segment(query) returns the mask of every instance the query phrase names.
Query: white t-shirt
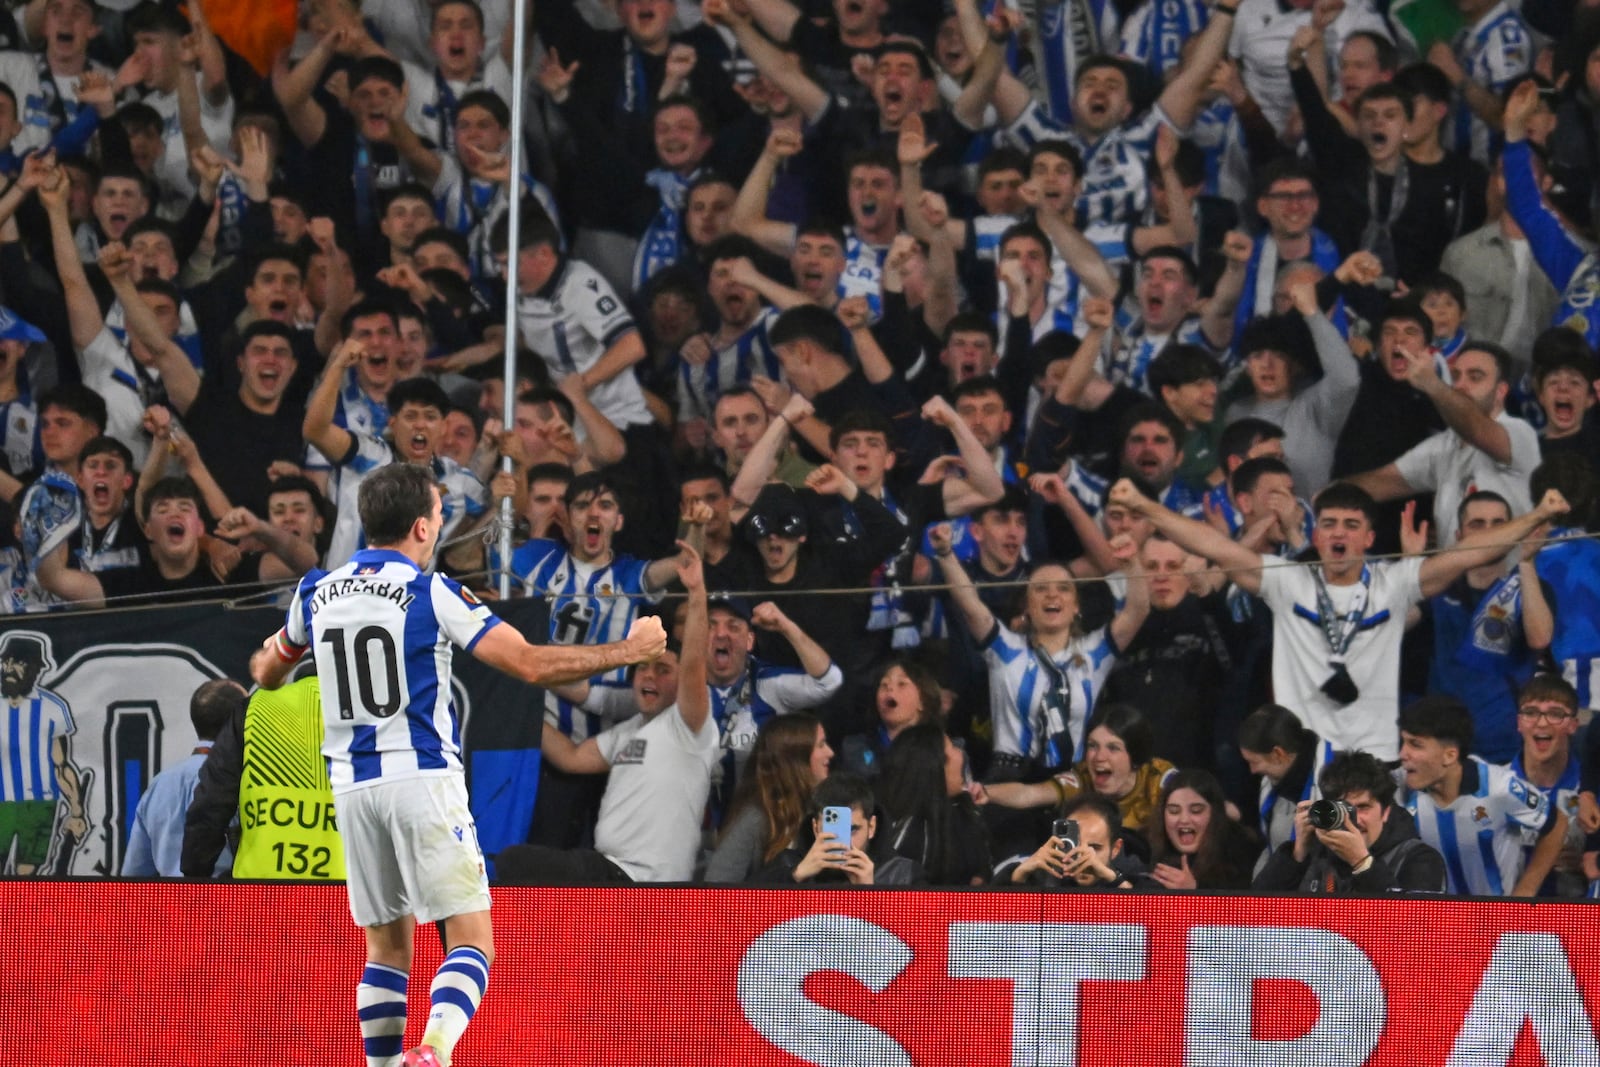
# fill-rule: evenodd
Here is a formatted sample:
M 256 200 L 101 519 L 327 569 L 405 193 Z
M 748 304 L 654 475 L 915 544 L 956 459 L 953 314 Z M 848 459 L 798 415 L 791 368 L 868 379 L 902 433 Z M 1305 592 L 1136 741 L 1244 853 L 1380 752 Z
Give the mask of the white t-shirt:
M 473 78 L 468 80 L 445 80 L 444 85 L 454 99 L 446 108 L 441 107 L 442 92 L 436 64 L 421 65 L 409 62 L 402 63 L 407 89 L 406 120 L 412 129 L 446 153 L 454 150 L 453 135 L 447 144 L 444 136 L 454 128 L 454 103 L 467 93 L 478 90 L 494 91 L 509 108 L 511 101 L 512 72 L 498 53 L 485 56 Z
M 595 828 L 595 847 L 637 882 L 686 882 L 692 880 L 713 767 L 718 755 L 718 729 L 709 713 L 698 732 L 689 730 L 675 704 L 647 719 L 638 715 L 602 732 L 596 739 L 601 753 L 612 767 Z
M 1301 8 L 1288 7 L 1277 0 L 1240 0 L 1227 53 L 1240 61 L 1240 72 L 1247 88 L 1276 130 L 1281 130 L 1294 104 L 1287 63 L 1289 45 L 1296 32 L 1311 22 L 1311 4 Z M 1325 33 L 1326 55 L 1335 62 L 1344 41 L 1356 31 L 1370 31 L 1386 39 L 1393 37 L 1383 19 L 1367 0 L 1355 0 L 1346 6 Z
M 177 219 L 183 215 L 196 191 L 189 169 L 188 155 L 179 119 L 176 91 L 152 91 L 140 98 L 141 102 L 155 109 L 164 119 L 163 154 L 156 164 L 154 176 L 160 194 L 154 207 L 162 218 Z M 235 107 L 231 94 L 220 104 L 213 104 L 208 98 L 203 87 L 199 87 L 201 125 L 205 136 L 212 148 L 226 157 L 230 157 L 230 144 Z M 198 70 L 194 75 L 198 87 L 203 77 Z
M 1511 448 L 1511 463 L 1499 464 L 1489 454 L 1463 440 L 1454 430 L 1441 431 L 1422 441 L 1396 460 L 1396 468 L 1414 490 L 1435 492 L 1434 520 L 1440 543 L 1450 545 L 1457 539 L 1457 514 L 1461 501 L 1473 491 L 1487 490 L 1497 492 L 1509 502 L 1514 515 L 1530 510 L 1529 478 L 1542 461 L 1538 435 L 1526 421 L 1503 412 L 1494 418 L 1508 431 Z
M 160 377 L 138 364 L 127 347 L 105 326 L 78 354 L 82 383 L 97 392 L 106 402 L 107 418 L 105 433 L 127 445 L 133 454 L 135 471 L 142 468 L 150 448 L 150 439 L 141 426 L 144 412 L 153 397 L 153 390 Z
M 586 371 L 598 362 L 607 349 L 637 328 L 628 310 L 609 283 L 595 269 L 580 260 L 565 259 L 554 276 L 539 292 L 519 295 L 518 301 L 519 326 L 524 343 L 545 361 L 556 378 Z M 620 430 L 653 421 L 636 377 L 630 368 L 593 387 L 589 400 Z
M 1263 558 L 1261 596 L 1274 614 L 1273 686 L 1277 702 L 1295 712 L 1306 726 L 1340 750 L 1361 750 L 1388 761 L 1398 758 L 1398 713 L 1400 653 L 1408 608 L 1424 598 L 1419 583 L 1421 556 L 1369 565 L 1370 589 L 1361 624 L 1346 653 L 1346 670 L 1360 693 L 1356 701 L 1343 706 L 1320 691 L 1332 672 L 1329 643 L 1321 623 L 1316 586 L 1309 568 Z M 1335 612 L 1348 611 L 1361 584 L 1328 586 Z

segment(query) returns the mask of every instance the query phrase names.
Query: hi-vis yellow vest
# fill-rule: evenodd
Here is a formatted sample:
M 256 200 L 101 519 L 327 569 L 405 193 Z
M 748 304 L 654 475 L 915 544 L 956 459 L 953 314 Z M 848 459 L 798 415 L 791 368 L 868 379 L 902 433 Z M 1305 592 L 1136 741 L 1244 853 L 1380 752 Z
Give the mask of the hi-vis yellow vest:
M 326 762 L 322 754 L 323 726 L 318 678 L 309 677 L 277 690 L 260 690 L 250 699 L 243 732 L 243 769 L 239 792 L 241 836 L 232 871 L 235 878 L 337 880 L 345 878 L 344 854 L 335 819 L 333 799 Z

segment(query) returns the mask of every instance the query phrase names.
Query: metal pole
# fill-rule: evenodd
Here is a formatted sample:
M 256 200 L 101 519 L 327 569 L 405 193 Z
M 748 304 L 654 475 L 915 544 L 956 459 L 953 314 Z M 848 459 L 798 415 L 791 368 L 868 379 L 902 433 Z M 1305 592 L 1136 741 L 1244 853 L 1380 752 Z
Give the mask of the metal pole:
M 516 384 L 516 357 L 519 335 L 518 311 L 519 255 L 522 185 L 521 179 L 524 172 L 524 121 L 527 90 L 526 69 L 527 17 L 528 0 L 512 0 L 514 43 L 512 69 L 510 172 L 506 277 L 505 346 L 502 427 L 509 432 L 513 427 Z M 501 598 L 509 597 L 512 529 L 512 499 L 502 500 L 500 513 L 498 590 Z M 511 472 L 512 465 L 509 457 L 502 457 L 502 471 Z

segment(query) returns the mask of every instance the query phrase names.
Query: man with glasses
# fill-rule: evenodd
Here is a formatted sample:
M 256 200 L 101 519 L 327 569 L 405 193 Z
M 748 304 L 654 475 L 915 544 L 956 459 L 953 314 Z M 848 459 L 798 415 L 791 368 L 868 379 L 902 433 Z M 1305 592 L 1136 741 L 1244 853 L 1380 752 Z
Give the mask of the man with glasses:
M 1522 740 L 1521 750 L 1508 766 L 1512 774 L 1536 787 L 1567 820 L 1566 838 L 1554 869 L 1539 887 L 1538 896 L 1582 897 L 1586 888 L 1580 857 L 1585 835 L 1579 824 L 1580 763 L 1571 742 L 1579 727 L 1577 691 L 1557 674 L 1542 674 L 1534 676 L 1518 695 L 1517 728 Z
M 1300 261 L 1314 262 L 1325 275 L 1336 271 L 1343 259 L 1333 239 L 1312 225 L 1320 204 L 1311 171 L 1296 158 L 1276 160 L 1264 168 L 1257 186 L 1256 210 L 1265 225 L 1265 231 L 1255 238 L 1247 265 L 1243 293 L 1235 313 L 1235 337 L 1239 336 L 1250 319 L 1273 312 L 1273 288 L 1281 267 Z

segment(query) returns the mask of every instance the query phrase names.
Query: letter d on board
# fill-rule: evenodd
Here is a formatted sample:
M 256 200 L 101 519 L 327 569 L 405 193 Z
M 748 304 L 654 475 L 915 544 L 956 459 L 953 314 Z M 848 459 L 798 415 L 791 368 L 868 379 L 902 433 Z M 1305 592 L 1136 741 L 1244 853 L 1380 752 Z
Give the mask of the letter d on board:
M 912 961 L 912 949 L 893 933 L 867 921 L 847 916 L 817 915 L 788 920 L 767 930 L 748 947 L 740 963 L 737 990 L 742 1011 L 754 1029 L 772 1045 L 818 1067 L 851 1067 L 866 1063 L 888 1067 L 913 1067 L 912 1059 L 893 1038 L 859 1020 L 816 1004 L 804 995 L 804 982 L 811 974 L 834 970 L 849 975 L 876 993 L 881 991 Z
M 1386 1020 L 1387 1004 L 1382 982 L 1371 960 L 1353 942 L 1331 931 L 1302 928 L 1198 926 L 1188 936 L 1185 1026 L 1185 1067 L 1275 1067 L 1287 1063 L 1313 1063 L 1321 1067 L 1360 1067 L 1378 1043 Z M 1257 1040 L 1252 1035 L 1255 979 L 1293 979 L 1309 988 L 1320 1006 L 1317 1020 L 1306 1033 L 1288 1040 Z

